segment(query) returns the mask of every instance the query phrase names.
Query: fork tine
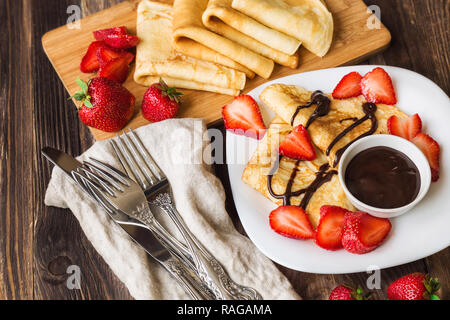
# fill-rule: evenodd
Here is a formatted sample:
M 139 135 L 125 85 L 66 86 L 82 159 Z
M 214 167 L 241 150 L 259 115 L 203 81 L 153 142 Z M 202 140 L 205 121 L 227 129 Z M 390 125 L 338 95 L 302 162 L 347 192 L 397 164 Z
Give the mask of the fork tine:
M 127 147 L 120 136 L 121 135 L 117 135 L 117 143 L 126 163 L 133 174 L 133 176 L 138 180 L 134 180 L 145 190 L 147 188 L 147 184 L 139 167 L 131 155 L 131 154 Z
M 98 164 L 94 164 L 87 161 L 84 162 L 84 165 L 90 169 L 91 171 L 100 175 L 115 187 L 121 191 L 124 191 L 124 188 L 121 186 L 129 186 L 129 183 L 122 173 L 121 173 L 110 166 L 94 158 L 90 158 L 91 160 L 96 162 Z
M 156 163 L 151 155 L 150 155 L 140 139 L 130 127 L 129 132 L 133 138 L 135 145 L 137 145 L 140 151 L 140 154 L 144 160 L 144 163 L 147 163 L 150 168 L 151 172 L 159 179 L 157 180 L 162 180 L 163 176 L 162 171 Z
M 80 174 L 80 177 L 88 180 L 94 183 L 94 182 L 98 183 L 96 185 L 98 188 L 99 184 L 102 188 L 102 190 L 112 196 L 115 196 L 115 192 L 113 188 L 111 188 L 115 186 L 109 184 L 107 181 L 94 172 L 91 171 L 83 166 L 77 169 L 76 172 Z
M 129 151 L 130 149 L 134 156 L 134 160 L 139 163 L 139 168 L 144 174 L 148 182 L 152 185 L 157 182 L 154 180 L 156 179 L 155 175 L 151 172 L 151 170 L 147 165 L 145 161 L 140 153 L 137 149 L 135 144 L 130 138 L 127 133 L 123 132 L 123 134 L 124 140 Z
M 122 167 L 125 171 L 126 175 L 130 178 L 135 181 L 138 181 L 129 167 L 127 162 L 121 151 L 116 142 L 112 139 L 110 141 L 111 146 L 112 146 L 115 153 L 118 158 L 120 163 L 121 163 Z
M 95 200 L 101 204 L 102 206 L 108 213 L 113 214 L 113 209 L 103 201 L 103 199 L 99 197 L 98 192 L 94 192 L 93 188 L 90 184 L 86 182 L 87 180 L 80 175 L 78 175 L 74 172 L 72 172 L 72 176 L 79 186 L 81 188 L 89 195 Z

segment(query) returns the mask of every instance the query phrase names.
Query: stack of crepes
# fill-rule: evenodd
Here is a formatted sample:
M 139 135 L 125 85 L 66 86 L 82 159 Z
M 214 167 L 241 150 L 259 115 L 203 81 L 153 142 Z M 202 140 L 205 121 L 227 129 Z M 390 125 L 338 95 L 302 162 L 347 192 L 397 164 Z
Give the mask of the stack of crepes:
M 175 0 L 173 7 L 165 4 L 144 0 L 138 6 L 137 34 L 141 40 L 137 50 L 135 81 L 143 85 L 150 85 L 161 77 L 171 86 L 182 88 L 210 91 L 232 95 L 236 95 L 245 87 L 246 77 L 253 78 L 256 74 L 266 79 L 272 74 L 275 62 L 291 68 L 297 68 L 299 63 L 298 50 L 301 44 L 308 50 L 321 57 L 327 53 L 331 45 L 333 34 L 333 19 L 322 0 Z

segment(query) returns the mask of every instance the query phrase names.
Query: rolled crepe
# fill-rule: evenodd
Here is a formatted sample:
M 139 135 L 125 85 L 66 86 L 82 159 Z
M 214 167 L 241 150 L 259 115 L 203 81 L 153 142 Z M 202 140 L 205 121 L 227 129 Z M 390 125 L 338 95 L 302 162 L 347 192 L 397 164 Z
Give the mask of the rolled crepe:
M 274 67 L 273 61 L 260 55 L 255 52 L 248 49 L 233 41 L 219 35 L 206 29 L 202 21 L 202 15 L 208 5 L 208 0 L 174 0 L 174 16 L 173 33 L 175 48 L 179 51 L 187 55 L 205 60 L 214 62 L 243 71 L 251 78 L 253 74 L 247 71 L 250 70 L 255 73 L 266 79 L 270 77 Z
M 225 37 L 282 65 L 295 69 L 298 65 L 299 56 L 295 54 L 301 43 L 300 41 L 275 30 L 268 28 L 255 20 L 235 10 L 231 6 L 232 0 L 210 0 L 207 8 L 202 17 L 203 23 L 208 29 Z
M 233 0 L 231 7 L 249 16 L 263 24 L 269 27 L 284 33 L 301 41 L 303 46 L 310 51 L 318 56 L 323 57 L 328 52 L 332 42 L 334 28 L 332 16 L 322 0 Z
M 145 0 L 138 5 L 137 34 L 141 41 L 137 46 L 136 67 L 134 78 L 137 83 L 148 86 L 156 82 L 161 78 L 170 86 L 189 89 L 209 91 L 231 95 L 238 95 L 245 85 L 246 77 L 244 73 L 221 65 L 186 56 L 174 50 L 172 38 L 172 24 L 173 10 L 171 6 Z

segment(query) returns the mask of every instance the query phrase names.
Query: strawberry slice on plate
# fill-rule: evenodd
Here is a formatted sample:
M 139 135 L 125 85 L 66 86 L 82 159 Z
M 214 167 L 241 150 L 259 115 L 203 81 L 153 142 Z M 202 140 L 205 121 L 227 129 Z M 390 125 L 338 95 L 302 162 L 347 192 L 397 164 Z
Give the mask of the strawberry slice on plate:
M 403 138 L 409 140 L 413 139 L 417 134 L 421 132 L 422 128 L 422 123 L 421 119 L 418 114 L 414 114 L 414 115 L 408 118 L 400 118 L 395 115 L 389 118 L 387 124 L 388 130 L 391 135 L 395 135 Z
M 392 80 L 388 73 L 382 68 L 378 67 L 373 70 L 365 75 L 361 81 L 361 85 L 362 93 L 368 102 L 379 104 L 395 105 L 397 102 L 396 94 L 392 82 Z
M 102 41 L 95 41 L 90 44 L 86 53 L 81 62 L 80 66 L 80 70 L 84 73 L 91 73 L 95 72 L 99 70 L 100 66 L 97 56 L 97 52 L 99 48 L 105 47 L 105 43 Z
M 269 218 L 270 225 L 273 230 L 279 234 L 289 238 L 300 239 L 313 239 L 315 235 L 314 231 L 308 216 L 303 209 L 297 206 L 291 206 L 281 206 L 275 210 L 270 213 Z
M 316 243 L 321 247 L 327 250 L 337 250 L 342 248 L 342 237 L 345 215 L 348 211 L 343 208 L 335 206 L 322 206 L 320 210 L 321 218 L 318 226 L 316 232 Z
M 102 47 L 100 47 L 97 51 L 97 56 L 100 66 L 101 67 L 105 65 L 112 60 L 121 57 L 126 57 L 129 65 L 132 61 L 133 61 L 135 56 L 131 53 L 127 51 L 123 50 L 113 49 L 106 46 Z
M 432 181 L 435 182 L 439 179 L 440 163 L 440 147 L 438 143 L 432 138 L 428 135 L 423 133 L 419 133 L 410 141 L 415 144 L 424 153 L 427 158 L 430 165 L 431 170 L 432 174 Z
M 302 125 L 298 125 L 282 142 L 279 147 L 279 153 L 284 156 L 295 159 L 313 161 L 316 157 L 316 153 L 307 130 Z
M 372 251 L 379 247 L 386 238 L 390 231 L 392 226 L 389 220 L 372 216 L 366 213 L 360 212 L 347 212 L 345 215 L 344 225 L 342 239 L 342 244 L 345 250 L 351 253 L 358 254 L 364 254 Z
M 266 128 L 256 101 L 250 95 L 241 95 L 236 97 L 231 103 L 223 107 L 222 114 L 226 129 L 236 134 L 258 139 L 262 139 L 265 133 Z
M 94 36 L 97 41 L 102 41 L 106 39 L 109 35 L 126 35 L 127 33 L 127 29 L 125 26 L 121 26 L 119 27 L 109 28 L 107 29 L 97 30 L 93 32 Z
M 125 34 L 110 34 L 104 39 L 105 43 L 111 47 L 119 49 L 129 49 L 135 47 L 139 42 L 139 38 L 136 36 Z
M 123 83 L 127 77 L 129 68 L 128 63 L 128 58 L 124 56 L 111 60 L 107 64 L 100 68 L 98 75 L 100 77 L 107 78 L 111 80 L 115 81 L 119 83 Z
M 358 96 L 362 94 L 361 85 L 362 76 L 357 72 L 353 72 L 343 77 L 332 93 L 333 98 L 338 99 L 345 99 Z

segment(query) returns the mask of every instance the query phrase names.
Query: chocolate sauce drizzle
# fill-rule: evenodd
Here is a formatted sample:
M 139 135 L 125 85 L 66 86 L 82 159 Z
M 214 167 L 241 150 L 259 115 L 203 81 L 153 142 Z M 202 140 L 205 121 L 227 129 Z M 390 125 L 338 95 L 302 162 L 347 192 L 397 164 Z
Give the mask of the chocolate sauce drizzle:
M 377 110 L 377 105 L 368 102 L 363 104 L 362 108 L 365 115 L 364 117 L 358 120 L 352 124 L 339 134 L 331 143 L 326 150 L 326 154 L 328 157 L 332 149 L 343 137 L 356 127 L 368 120 L 371 120 L 371 129 L 346 145 L 337 151 L 335 157 L 333 164 L 333 167 L 336 167 L 339 162 L 342 155 L 349 146 L 358 140 L 362 138 L 374 134 L 378 127 L 378 122 L 375 114 Z
M 349 118 L 348 118 L 340 120 L 340 122 L 341 124 L 346 121 L 351 121 L 355 122 L 359 120 L 359 119 L 355 117 L 351 117 Z
M 285 193 L 280 195 L 276 194 L 275 193 L 272 188 L 272 179 L 281 162 L 282 156 L 280 155 L 277 163 L 272 170 L 268 176 L 268 190 L 272 197 L 283 200 L 283 205 L 291 205 L 291 197 L 297 197 L 304 194 L 301 203 L 298 205 L 305 210 L 310 200 L 316 191 L 324 184 L 328 182 L 332 179 L 333 175 L 337 174 L 336 170 L 329 171 L 329 164 L 325 164 L 321 166 L 319 170 L 316 174 L 315 180 L 306 188 L 296 191 L 292 191 L 292 187 L 296 176 L 298 171 L 298 165 L 300 164 L 300 160 L 297 160 L 293 171 L 288 182 Z
M 292 117 L 291 122 L 291 126 L 293 126 L 295 119 L 298 114 L 300 110 L 308 108 L 313 105 L 317 106 L 314 112 L 312 113 L 305 126 L 306 130 L 317 118 L 325 116 L 329 113 L 330 109 L 330 105 L 331 101 L 326 95 L 324 95 L 322 91 L 316 90 L 311 95 L 311 102 L 304 105 L 298 106 L 295 112 Z

